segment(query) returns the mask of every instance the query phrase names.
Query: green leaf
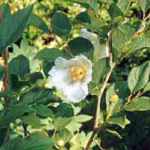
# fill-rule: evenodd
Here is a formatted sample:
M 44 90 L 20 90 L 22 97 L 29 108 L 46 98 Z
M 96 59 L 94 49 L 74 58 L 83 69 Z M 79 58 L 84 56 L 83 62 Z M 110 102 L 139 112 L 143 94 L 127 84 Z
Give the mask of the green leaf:
M 150 0 L 138 0 L 139 4 L 142 9 L 144 13 L 150 8 L 150 4 L 149 6 L 150 2 Z
M 112 3 L 109 9 L 109 13 L 112 18 L 112 19 L 119 16 L 123 16 L 123 14 L 121 10 L 117 5 L 118 4 Z
M 43 31 L 44 32 L 48 32 L 48 26 L 46 24 L 39 16 L 32 14 L 29 19 L 28 21 L 28 25 L 31 25 L 37 27 Z
M 54 143 L 53 142 L 45 133 L 39 132 L 40 133 L 35 133 L 24 139 L 19 137 L 14 139 L 10 141 L 4 145 L 3 146 L 0 150 L 53 150 Z
M 115 114 L 107 120 L 107 122 L 108 124 L 117 125 L 121 127 L 121 128 L 125 128 L 127 124 L 128 125 L 130 122 L 127 118 L 125 114 L 121 112 Z
M 71 134 L 69 131 L 70 130 L 64 129 L 59 131 L 58 131 L 55 135 L 54 139 L 59 146 L 59 143 L 58 143 L 61 139 L 64 143 L 64 144 L 68 142 L 69 141 L 70 141 L 72 135 Z
M 37 48 L 29 43 L 29 40 L 28 40 L 24 38 L 21 41 L 20 46 L 19 46 L 16 44 L 12 44 L 13 52 L 14 53 L 9 53 L 9 62 L 14 58 L 20 55 L 22 55 L 28 58 L 29 59 L 30 67 L 31 72 L 36 72 L 40 70 L 41 61 L 37 59 L 35 59 L 35 57 L 37 53 Z
M 118 27 L 118 28 L 113 30 L 112 33 L 112 42 L 113 52 L 113 56 L 115 59 L 120 57 L 123 56 L 123 55 L 126 51 L 126 46 L 131 39 L 131 38 L 133 35 L 135 31 L 135 28 L 130 25 L 127 23 L 125 24 L 123 24 Z M 128 48 L 127 49 L 128 51 Z
M 147 83 L 149 80 L 150 72 L 150 68 L 149 70 L 150 66 L 150 62 L 145 62 L 145 63 L 139 66 L 132 69 L 129 74 L 128 79 L 128 85 L 131 92 L 136 92 L 144 88 L 144 87 Z
M 125 14 L 126 13 L 129 6 L 129 0 L 118 0 L 117 5 L 119 7 L 123 14 Z
M 28 58 L 22 55 L 20 55 L 10 61 L 9 64 L 9 74 L 15 75 L 21 77 L 22 78 L 23 77 L 30 72 L 29 63 L 29 62 Z
M 126 111 L 132 111 L 130 112 L 135 111 L 146 111 L 150 110 L 150 98 L 148 97 L 147 97 L 141 96 L 143 97 L 139 97 L 132 99 L 132 101 L 131 102 L 126 104 L 124 107 Z
M 86 122 L 92 119 L 92 116 L 81 114 L 82 115 L 75 116 L 74 119 L 76 122 L 81 123 Z
M 92 1 L 88 0 L 88 3 L 90 7 L 94 10 L 96 11 L 94 12 L 97 12 L 99 7 L 99 5 L 98 0 L 96 0 Z
M 22 139 L 20 137 L 16 137 L 18 138 L 13 139 L 6 143 L 1 146 L 3 147 L 0 147 L 0 150 L 18 150 L 18 148 L 22 146 L 20 146 L 22 143 Z
M 57 107 L 56 112 L 57 110 L 56 115 L 60 117 L 60 116 L 63 117 L 70 117 L 74 115 L 74 113 L 73 109 L 71 105 L 66 103 L 59 103 L 61 104 Z
M 52 95 L 51 91 L 48 89 L 40 89 L 36 88 L 34 89 L 33 89 L 27 93 L 23 95 L 20 99 L 22 103 L 27 104 L 35 104 L 33 103 L 41 104 L 45 104 L 46 102 L 46 104 L 50 102 L 54 97 Z
M 82 125 L 83 124 L 76 121 L 77 120 L 72 119 L 72 121 L 65 127 L 73 134 L 78 131 L 79 131 Z
M 77 54 L 78 54 L 91 51 L 92 50 L 94 50 L 94 48 L 91 42 L 88 40 L 82 37 L 78 37 L 74 39 L 69 42 L 68 45 L 72 53 L 76 55 Z
M 42 104 L 34 106 L 35 111 L 36 109 L 36 114 L 40 116 L 41 117 L 49 117 L 53 118 L 54 116 L 53 112 L 50 108 L 49 109 L 47 105 L 43 105 Z
M 40 118 L 35 115 L 37 114 L 32 113 L 34 114 L 30 114 L 22 117 L 22 119 L 24 123 L 29 125 L 33 128 L 40 128 L 41 126 Z
M 8 4 L 2 4 L 0 7 L 0 12 L 2 12 L 3 18 L 1 19 L 5 19 L 6 17 L 10 17 L 11 15 L 10 9 Z
M 81 131 L 82 132 L 77 132 L 73 138 L 72 138 L 70 142 L 71 142 L 71 145 L 70 150 L 81 150 L 85 149 L 85 146 L 90 138 L 92 134 L 91 132 L 87 134 L 85 132 Z
M 26 26 L 29 18 L 32 12 L 32 6 L 30 6 L 26 8 L 18 11 L 13 15 L 10 16 L 5 18 L 0 24 L 0 53 L 4 51 L 6 47 L 14 42 L 20 37 Z
M 112 3 L 109 9 L 109 13 L 113 20 L 115 17 L 119 17 L 122 16 L 126 14 L 128 9 L 129 9 L 129 0 L 119 0 L 117 1 Z
M 68 117 L 70 118 L 66 117 L 58 117 L 54 119 L 54 125 L 56 129 L 56 130 L 60 130 L 66 127 L 72 120 L 72 118 Z
M 5 114 L 2 114 L 2 116 L 0 116 L 0 127 L 4 127 L 10 123 L 14 121 L 18 118 L 23 116 L 24 114 L 28 112 L 32 112 L 34 110 L 32 109 L 28 106 L 24 104 L 15 104 L 17 105 L 13 105 L 7 108 Z
M 148 82 L 144 88 L 144 92 L 146 92 L 150 91 L 150 82 Z
M 63 56 L 63 52 L 56 48 L 45 48 L 41 50 L 39 50 L 41 51 L 37 53 L 36 58 L 40 60 L 45 61 L 51 62 L 55 61 L 56 58 L 59 57 Z
M 117 81 L 115 84 L 115 89 L 120 99 L 124 102 L 127 97 L 129 96 L 130 92 L 129 88 L 128 87 L 128 83 L 125 81 Z
M 145 32 L 147 33 L 144 33 L 135 37 L 132 38 L 128 44 L 129 45 L 127 45 L 130 52 L 131 53 L 133 53 L 137 51 L 138 50 L 146 48 L 150 48 L 150 32 Z
M 23 141 L 21 146 L 20 149 L 25 150 L 53 150 L 54 143 L 53 142 L 46 134 L 41 132 L 42 133 L 38 132 L 40 133 L 35 133 L 33 134 L 29 137 L 28 137 Z
M 91 21 L 90 16 L 88 15 L 87 11 L 86 11 L 79 13 L 76 17 L 76 19 L 82 23 L 90 23 Z
M 71 29 L 71 24 L 69 19 L 65 14 L 60 11 L 57 11 L 52 17 L 51 26 L 52 24 L 52 31 L 56 34 L 60 36 L 66 36 L 70 33 Z

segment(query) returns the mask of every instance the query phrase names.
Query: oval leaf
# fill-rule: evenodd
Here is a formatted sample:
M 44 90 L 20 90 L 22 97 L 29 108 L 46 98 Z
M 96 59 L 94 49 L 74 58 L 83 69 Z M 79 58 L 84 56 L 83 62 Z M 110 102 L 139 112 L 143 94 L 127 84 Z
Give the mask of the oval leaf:
M 126 104 L 124 108 L 125 108 L 125 110 L 133 112 L 131 111 L 146 111 L 150 110 L 150 98 L 148 97 L 146 97 L 142 96 L 144 97 L 139 97 L 132 100 L 130 103 Z
M 65 36 L 69 34 L 71 30 L 71 24 L 69 18 L 63 13 L 59 11 L 58 11 L 53 15 L 51 25 L 52 23 L 52 29 L 54 33 L 60 36 Z
M 70 50 L 71 48 L 72 53 L 76 55 L 77 54 L 86 52 L 90 52 L 89 51 L 94 49 L 94 48 L 91 42 L 88 40 L 82 37 L 78 37 L 72 40 L 68 43 Z
M 11 15 L 3 20 L 1 24 L 0 25 L 0 52 L 4 51 L 6 47 L 16 41 L 20 37 L 26 26 L 30 16 L 32 12 L 32 6 L 30 6 L 26 8 L 18 11 L 13 15 Z
M 129 74 L 128 81 L 128 85 L 131 92 L 138 92 L 136 91 L 140 90 L 145 87 L 145 86 L 149 80 L 150 71 L 149 67 L 150 69 L 150 63 L 148 62 L 145 63 L 137 67 L 133 68 Z
M 16 57 L 10 61 L 9 66 L 9 73 L 17 76 L 23 77 L 30 72 L 29 63 L 29 62 L 28 58 L 22 55 L 18 55 L 20 56 Z
M 52 62 L 55 61 L 56 58 L 62 56 L 63 56 L 63 52 L 56 48 L 46 48 L 42 50 L 36 55 L 37 60 L 38 59 L 44 61 Z

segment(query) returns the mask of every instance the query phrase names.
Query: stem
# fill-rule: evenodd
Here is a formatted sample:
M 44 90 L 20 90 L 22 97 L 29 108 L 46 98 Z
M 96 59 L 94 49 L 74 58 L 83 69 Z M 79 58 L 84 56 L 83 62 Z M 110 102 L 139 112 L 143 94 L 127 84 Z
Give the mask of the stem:
M 97 133 L 98 130 L 99 132 L 99 124 L 100 126 L 99 121 L 100 107 L 101 100 L 104 92 L 107 86 L 107 84 L 114 68 L 116 64 L 114 62 L 111 66 L 111 67 L 104 81 L 103 85 L 101 89 L 97 100 L 97 104 L 95 117 L 94 124 L 93 133 L 90 138 L 88 142 L 87 143 L 86 148 L 85 146 L 85 150 L 89 150 L 90 146 L 91 145 L 96 133 Z
M 150 12 L 146 17 L 145 16 L 143 20 L 146 21 L 149 19 L 150 19 Z
M 27 126 L 28 125 L 23 123 L 22 125 L 24 130 L 24 136 L 27 137 L 28 133 Z
M 109 61 L 110 65 L 110 69 L 108 73 L 109 74 L 107 74 L 102 87 L 100 90 L 100 92 L 98 98 L 96 112 L 94 124 L 94 129 L 97 129 L 99 125 L 99 120 L 98 122 L 99 118 L 100 117 L 98 117 L 100 113 L 100 105 L 103 94 L 107 85 L 107 83 L 110 77 L 115 66 L 115 63 L 113 63 L 112 52 L 112 31 L 111 29 L 108 33 L 108 42 L 107 44 L 109 48 L 109 56 L 110 54 L 109 59 L 110 57 Z

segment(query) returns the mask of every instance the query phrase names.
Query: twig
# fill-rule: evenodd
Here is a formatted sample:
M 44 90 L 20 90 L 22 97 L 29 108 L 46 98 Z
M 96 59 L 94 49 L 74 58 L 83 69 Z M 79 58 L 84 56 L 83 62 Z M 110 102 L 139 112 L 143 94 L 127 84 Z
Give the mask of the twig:
M 110 55 L 109 58 L 110 58 L 109 61 L 110 65 L 110 69 L 108 73 L 109 74 L 107 74 L 102 87 L 100 90 L 99 96 L 98 97 L 97 106 L 95 120 L 94 125 L 94 129 L 97 129 L 98 127 L 98 123 L 99 125 L 98 120 L 99 118 L 98 117 L 100 113 L 100 105 L 103 94 L 107 85 L 107 83 L 110 77 L 115 66 L 115 63 L 113 63 L 112 52 L 112 32 L 111 29 L 108 33 L 108 40 L 109 54 Z
M 100 105 L 103 94 L 107 85 L 109 79 L 115 66 L 115 63 L 113 64 L 112 65 L 109 72 L 108 73 L 106 77 L 102 87 L 100 91 L 100 93 L 98 97 L 97 107 L 96 112 L 96 116 L 94 125 L 94 129 L 97 129 L 99 125 L 99 121 L 98 120 L 99 118 L 98 117 L 100 113 Z
M 131 93 L 128 97 L 127 103 L 128 101 L 128 103 L 132 100 L 132 96 L 133 96 Z
M 129 103 L 130 102 L 135 98 L 142 96 L 144 93 L 143 91 L 139 91 L 136 95 L 131 93 L 128 97 L 127 103 L 128 102 Z
M 139 91 L 135 96 L 135 98 L 142 96 L 144 93 L 145 92 Z
M 150 12 L 146 17 L 145 16 L 143 20 L 146 21 L 149 19 L 150 19 Z
M 89 150 L 90 146 L 92 143 L 95 136 L 97 132 L 98 131 L 94 130 L 86 145 L 85 150 Z

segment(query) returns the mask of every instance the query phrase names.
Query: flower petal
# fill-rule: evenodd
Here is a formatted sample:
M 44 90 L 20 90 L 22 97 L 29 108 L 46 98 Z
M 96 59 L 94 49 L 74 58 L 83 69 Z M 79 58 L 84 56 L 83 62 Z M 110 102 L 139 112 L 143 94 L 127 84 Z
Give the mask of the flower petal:
M 100 50 L 100 44 L 99 40 L 98 35 L 92 32 L 90 32 L 86 29 L 81 29 L 81 32 L 80 33 L 81 37 L 88 39 L 93 45 L 95 50 L 98 50 L 96 49 Z
M 85 99 L 85 98 L 88 94 L 88 86 L 86 84 L 82 85 L 81 83 L 79 86 L 79 83 L 65 87 L 64 91 L 63 89 L 63 93 L 64 93 L 67 100 L 75 103 L 79 102 L 84 99 Z
M 53 85 L 54 86 L 58 89 L 60 90 L 64 88 L 65 87 L 67 83 L 67 80 L 68 76 L 67 78 L 68 74 L 67 71 L 64 69 L 57 69 L 56 67 L 52 67 L 52 68 L 49 72 L 48 74 L 50 75 L 49 80 L 51 80 Z

